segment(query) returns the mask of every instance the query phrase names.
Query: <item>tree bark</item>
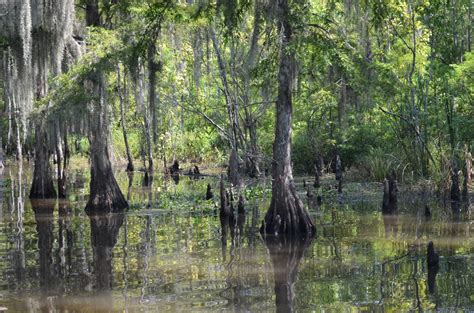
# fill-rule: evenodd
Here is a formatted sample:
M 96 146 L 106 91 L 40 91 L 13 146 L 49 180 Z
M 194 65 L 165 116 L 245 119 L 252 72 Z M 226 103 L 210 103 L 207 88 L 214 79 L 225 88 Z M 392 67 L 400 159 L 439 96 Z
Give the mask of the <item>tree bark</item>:
M 2 139 L 0 135 L 0 169 L 3 169 L 4 167 L 4 155 L 3 148 Z
M 64 149 L 63 149 L 63 141 L 61 137 L 61 131 L 58 121 L 56 124 L 56 145 L 57 167 L 57 178 L 58 198 L 66 198 L 66 181 L 67 173 L 66 169 L 67 163 L 67 157 Z
M 119 211 L 128 208 L 128 204 L 121 191 L 114 176 L 111 163 L 109 157 L 108 145 L 109 123 L 109 107 L 106 101 L 106 89 L 103 74 L 100 70 L 91 73 L 86 85 L 90 93 L 96 97 L 88 104 L 89 108 L 89 137 L 90 149 L 91 171 L 90 192 L 89 199 L 85 208 L 86 212 L 106 213 L 110 212 Z M 100 26 L 100 14 L 97 0 L 89 0 L 86 4 L 86 18 L 88 26 Z
M 232 184 L 234 186 L 239 186 L 241 183 L 240 172 L 240 168 L 239 161 L 236 149 L 232 149 L 231 152 L 229 160 L 229 165 L 228 172 L 229 180 Z
M 50 153 L 49 146 L 48 137 L 44 129 L 44 125 L 39 125 L 36 129 L 35 154 L 35 159 L 33 179 L 29 197 L 32 199 L 56 198 L 56 191 L 54 187 L 53 179 L 51 174 L 50 159 L 51 151 Z
M 105 88 L 102 75 L 101 73 L 95 73 L 97 76 L 90 79 L 91 93 L 99 97 L 89 104 L 91 107 L 89 131 L 91 170 L 90 193 L 88 202 L 85 208 L 87 212 L 110 212 L 119 211 L 128 208 L 128 204 L 123 195 L 115 179 L 109 157 L 108 146 L 108 118 L 108 105 L 105 98 Z
M 315 233 L 315 227 L 308 212 L 304 206 L 296 191 L 293 180 L 291 161 L 291 129 L 292 107 L 292 95 L 291 84 L 293 77 L 293 67 L 294 61 L 293 54 L 288 50 L 292 35 L 292 29 L 289 20 L 289 13 L 288 0 L 278 0 L 278 28 L 282 38 L 280 62 L 278 80 L 279 78 L 279 85 L 278 96 L 276 104 L 276 115 L 275 138 L 273 146 L 272 181 L 272 197 L 270 207 L 266 215 L 260 231 L 266 234 L 307 235 Z
M 144 132 L 146 143 L 146 151 L 148 159 L 148 171 L 153 173 L 153 161 L 152 144 L 149 119 L 147 107 L 146 108 L 144 93 L 145 95 L 144 86 L 144 79 L 143 66 L 139 59 L 139 63 L 137 77 L 137 82 L 138 84 L 136 92 L 136 97 L 137 105 L 139 105 L 142 111 L 144 123 Z
M 222 173 L 220 180 L 220 185 L 219 183 L 220 191 L 220 215 L 221 217 L 230 215 L 229 198 L 228 192 L 227 191 L 225 187 L 223 174 Z
M 457 163 L 454 159 L 452 163 L 451 176 L 451 193 L 450 191 L 451 200 L 457 202 L 461 200 L 461 193 L 459 183 L 459 170 L 457 164 Z
M 151 43 L 148 48 L 147 52 L 148 64 L 148 75 L 149 89 L 148 87 L 149 96 L 148 98 L 152 130 L 153 143 L 156 144 L 158 140 L 158 134 L 157 132 L 158 128 L 156 114 L 156 74 L 159 70 L 161 64 L 154 62 L 154 57 L 156 50 L 155 44 Z
M 124 105 L 124 99 L 122 91 L 121 85 L 120 66 L 118 64 L 117 69 L 117 85 L 119 101 L 120 110 L 121 122 L 121 126 L 125 145 L 128 164 L 127 162 L 127 169 L 126 167 L 127 172 L 133 172 L 134 170 L 133 160 L 131 154 L 128 139 L 127 131 L 125 122 Z M 124 88 L 126 88 L 125 85 Z
M 471 184 L 472 178 L 472 155 L 467 146 L 466 144 L 465 149 L 465 160 L 466 176 L 467 184 Z
M 219 71 L 223 87 L 224 94 L 226 102 L 230 128 L 231 132 L 231 138 L 230 142 L 232 149 L 236 149 L 238 152 L 239 130 L 238 112 L 236 109 L 236 103 L 232 97 L 230 93 L 228 80 L 224 63 L 219 48 L 216 35 L 212 27 L 210 30 L 210 34 L 217 59 L 219 68 Z
M 316 168 L 315 175 L 315 180 L 313 186 L 315 188 L 320 188 L 320 177 L 318 172 Z

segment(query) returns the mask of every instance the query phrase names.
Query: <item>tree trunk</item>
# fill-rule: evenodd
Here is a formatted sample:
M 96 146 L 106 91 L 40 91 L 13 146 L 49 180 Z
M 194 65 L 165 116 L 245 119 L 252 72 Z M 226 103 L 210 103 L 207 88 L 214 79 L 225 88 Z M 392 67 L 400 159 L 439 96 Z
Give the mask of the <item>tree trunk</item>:
M 225 187 L 223 174 L 221 174 L 220 183 L 219 185 L 220 189 L 220 216 L 226 216 L 230 215 L 229 200 L 229 196 Z
M 61 137 L 61 133 L 59 123 L 59 121 L 56 125 L 56 143 L 57 169 L 57 178 L 58 198 L 66 198 L 66 162 L 67 162 L 64 149 L 63 148 L 63 141 Z
M 240 168 L 239 161 L 236 149 L 232 149 L 231 152 L 229 161 L 229 165 L 228 172 L 229 180 L 232 184 L 234 186 L 238 186 L 241 184 L 240 173 Z
M 347 103 L 347 84 L 345 74 L 343 73 L 341 77 L 340 98 L 338 102 L 338 123 L 342 131 L 343 125 Z
M 466 182 L 467 184 L 471 184 L 472 178 L 472 155 L 469 150 L 466 144 L 465 149 L 465 159 L 466 177 Z
M 249 137 L 250 141 L 248 144 L 246 155 L 246 171 L 249 177 L 255 178 L 261 175 L 259 162 L 260 163 L 258 144 L 257 133 L 257 127 L 255 119 L 251 115 L 247 108 L 245 108 L 246 122 L 246 127 L 249 133 Z
M 110 212 L 119 211 L 128 208 L 128 204 L 123 195 L 115 179 L 109 157 L 108 148 L 108 118 L 109 120 L 108 107 L 105 97 L 105 88 L 102 75 L 101 73 L 96 73 L 96 77 L 90 80 L 91 89 L 91 93 L 98 96 L 99 99 L 93 100 L 90 104 L 91 108 L 89 133 L 91 168 L 90 194 L 88 202 L 85 208 L 87 212 Z
M 51 174 L 50 159 L 51 151 L 50 153 L 48 138 L 43 125 L 39 125 L 36 129 L 35 158 L 34 171 L 32 184 L 29 197 L 32 199 L 56 198 L 56 191 L 54 187 L 53 179 Z
M 153 143 L 156 144 L 158 140 L 158 134 L 157 132 L 158 128 L 156 116 L 156 84 L 156 74 L 160 68 L 160 64 L 154 61 L 154 57 L 156 50 L 154 43 L 149 45 L 147 53 L 148 62 L 148 66 L 149 98 L 148 96 L 150 114 L 152 130 Z
M 117 85 L 119 101 L 120 110 L 121 122 L 121 126 L 126 150 L 127 160 L 128 161 L 126 170 L 129 172 L 133 172 L 134 170 L 133 160 L 131 154 L 128 139 L 126 126 L 125 122 L 124 105 L 124 99 L 122 91 L 121 85 L 120 66 L 118 64 L 117 69 Z M 126 86 L 123 87 L 126 88 Z
M 322 172 L 321 174 L 320 162 L 320 158 L 318 158 L 316 162 L 314 167 L 315 173 L 315 180 L 313 186 L 315 188 L 320 188 L 320 179 Z
M 238 152 L 238 134 L 239 128 L 238 113 L 236 109 L 236 104 L 230 93 L 228 80 L 224 63 L 219 48 L 216 35 L 212 27 L 210 30 L 210 34 L 217 59 L 219 68 L 220 77 L 222 82 L 224 94 L 226 102 L 228 116 L 231 133 L 231 138 L 230 142 L 232 149 L 236 149 Z
M 461 195 L 459 183 L 459 170 L 457 164 L 457 163 L 454 159 L 452 163 L 451 178 L 451 191 L 450 195 L 452 201 L 456 201 L 456 202 L 461 200 Z
M 4 155 L 3 148 L 2 139 L 0 135 L 0 169 L 3 169 L 4 167 Z
M 137 79 L 138 87 L 137 85 L 136 95 L 137 105 L 139 105 L 142 111 L 144 123 L 144 132 L 146 143 L 146 152 L 148 159 L 148 171 L 153 173 L 153 165 L 152 144 L 149 119 L 147 107 L 146 108 L 144 93 L 145 95 L 144 86 L 144 79 L 143 66 L 139 59 L 139 66 L 137 75 Z
M 272 197 L 270 207 L 261 228 L 261 233 L 278 235 L 280 234 L 295 235 L 314 234 L 315 227 L 308 213 L 298 195 L 294 186 L 291 163 L 291 133 L 292 99 L 291 83 L 293 79 L 293 67 L 294 61 L 293 54 L 287 50 L 292 36 L 292 30 L 289 20 L 289 13 L 288 0 L 278 0 L 279 19 L 278 23 L 279 29 L 278 33 L 282 35 L 281 42 L 281 53 L 279 71 L 279 87 L 278 96 L 276 104 L 276 115 L 275 138 L 273 146 L 272 181 Z

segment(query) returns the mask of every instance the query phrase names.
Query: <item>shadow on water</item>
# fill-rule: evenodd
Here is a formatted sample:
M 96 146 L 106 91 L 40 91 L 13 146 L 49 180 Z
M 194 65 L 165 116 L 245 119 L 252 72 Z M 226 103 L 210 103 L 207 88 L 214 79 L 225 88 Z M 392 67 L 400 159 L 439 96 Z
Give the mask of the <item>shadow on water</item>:
M 295 307 L 294 303 L 295 297 L 295 285 L 298 275 L 299 266 L 303 258 L 306 251 L 312 243 L 313 237 L 289 238 L 282 236 L 278 237 L 272 236 L 265 236 L 264 238 L 265 244 L 269 252 L 274 271 L 274 284 L 276 312 L 295 312 Z

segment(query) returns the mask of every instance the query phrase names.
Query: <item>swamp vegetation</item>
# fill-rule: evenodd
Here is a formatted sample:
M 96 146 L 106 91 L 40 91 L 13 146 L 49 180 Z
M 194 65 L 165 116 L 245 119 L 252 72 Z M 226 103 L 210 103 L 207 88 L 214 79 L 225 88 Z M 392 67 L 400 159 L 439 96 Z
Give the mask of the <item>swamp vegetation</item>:
M 182 0 L 9 0 L 0 2 L 0 270 L 4 281 L 0 286 L 0 306 L 12 311 L 235 311 L 347 311 L 474 310 L 472 216 L 472 149 L 474 145 L 474 54 L 472 50 L 473 3 L 469 0 L 320 0 Z

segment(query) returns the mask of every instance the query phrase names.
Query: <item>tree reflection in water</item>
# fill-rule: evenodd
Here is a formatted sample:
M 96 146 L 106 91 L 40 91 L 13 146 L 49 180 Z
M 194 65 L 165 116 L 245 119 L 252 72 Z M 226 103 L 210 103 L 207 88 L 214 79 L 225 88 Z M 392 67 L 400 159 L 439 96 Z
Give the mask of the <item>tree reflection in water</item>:
M 47 200 L 32 200 L 31 204 L 34 212 L 36 224 L 36 228 L 38 235 L 39 265 L 40 286 L 42 287 L 42 291 L 46 291 L 54 284 L 55 277 L 52 254 L 54 238 L 53 235 L 53 214 L 55 202 Z
M 113 283 L 112 279 L 113 275 L 112 265 L 113 249 L 117 242 L 119 230 L 123 223 L 124 218 L 124 214 L 116 213 L 107 213 L 109 214 L 93 215 L 89 216 L 90 220 L 91 234 L 91 243 L 93 250 L 93 252 L 95 287 L 97 290 L 106 291 L 111 289 Z
M 264 239 L 265 243 L 270 255 L 274 270 L 275 296 L 276 312 L 294 312 L 294 302 L 295 296 L 294 285 L 298 276 L 299 265 L 303 258 L 306 251 L 311 244 L 314 237 L 305 237 L 295 238 L 282 236 L 278 237 L 272 236 L 265 236 Z
M 36 304 L 44 311 L 52 311 L 54 308 L 53 302 L 47 300 L 53 288 L 57 287 L 61 284 L 56 281 L 57 275 L 53 260 L 53 244 L 54 240 L 53 231 L 53 213 L 55 205 L 55 201 L 51 200 L 31 200 L 31 204 L 33 209 L 36 223 L 36 228 L 38 239 L 39 263 L 39 279 L 41 290 L 41 300 Z

